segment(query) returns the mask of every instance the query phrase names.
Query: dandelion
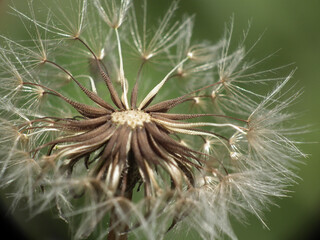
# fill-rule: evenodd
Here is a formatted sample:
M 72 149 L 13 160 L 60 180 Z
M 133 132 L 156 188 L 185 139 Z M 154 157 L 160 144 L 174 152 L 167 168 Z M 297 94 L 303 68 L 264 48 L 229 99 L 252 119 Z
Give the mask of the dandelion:
M 293 73 L 285 78 L 264 78 L 265 74 L 276 69 L 257 72 L 252 71 L 258 63 L 246 63 L 247 53 L 242 42 L 233 52 L 230 47 L 233 24 L 227 28 L 224 38 L 216 44 L 205 42 L 194 42 L 192 37 L 193 17 L 186 17 L 180 21 L 175 21 L 173 17 L 178 6 L 175 0 L 156 28 L 148 28 L 147 1 L 113 0 L 78 0 L 64 2 L 64 9 L 57 12 L 48 11 L 45 19 L 37 18 L 34 1 L 28 1 L 30 12 L 25 14 L 12 6 L 12 11 L 22 20 L 32 41 L 15 41 L 0 35 L 3 44 L 0 49 L 1 125 L 1 187 L 13 186 L 13 210 L 19 200 L 26 199 L 32 216 L 55 205 L 60 217 L 71 224 L 74 238 L 79 239 L 94 236 L 98 239 L 126 239 L 130 234 L 140 239 L 163 239 L 169 231 L 178 231 L 183 226 L 193 229 L 204 239 L 219 239 L 224 235 L 236 240 L 229 218 L 243 219 L 247 212 L 254 214 L 264 223 L 262 212 L 265 206 L 272 203 L 271 198 L 285 196 L 287 186 L 294 182 L 294 163 L 303 155 L 289 138 L 297 129 L 287 127 L 286 122 L 292 120 L 292 115 L 284 111 L 299 94 L 287 97 L 283 90 Z M 243 87 L 252 83 L 268 83 L 277 81 L 273 91 L 265 97 Z M 169 95 L 169 90 L 175 88 L 174 92 Z

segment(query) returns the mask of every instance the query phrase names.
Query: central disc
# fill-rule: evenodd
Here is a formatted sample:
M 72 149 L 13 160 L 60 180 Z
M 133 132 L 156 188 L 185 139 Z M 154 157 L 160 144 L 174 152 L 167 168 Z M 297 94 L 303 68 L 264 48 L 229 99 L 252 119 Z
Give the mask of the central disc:
M 150 122 L 150 115 L 142 111 L 136 110 L 127 110 L 125 111 L 121 111 L 112 113 L 111 116 L 111 120 L 115 123 L 121 125 L 122 125 L 126 124 L 132 128 L 136 128 L 136 126 L 143 126 L 143 123 L 146 122 Z

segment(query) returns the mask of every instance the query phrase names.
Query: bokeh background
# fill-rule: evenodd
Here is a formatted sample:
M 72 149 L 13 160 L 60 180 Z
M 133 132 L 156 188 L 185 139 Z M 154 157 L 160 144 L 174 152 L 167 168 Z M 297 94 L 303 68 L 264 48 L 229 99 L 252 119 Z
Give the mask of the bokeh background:
M 314 235 L 320 228 L 320 144 L 320 112 L 320 0 L 315 0 L 181 0 L 177 16 L 179 17 L 186 13 L 196 15 L 196 22 L 194 30 L 194 40 L 200 40 L 207 39 L 213 42 L 218 41 L 223 34 L 225 23 L 230 22 L 230 17 L 234 16 L 234 40 L 235 44 L 241 37 L 242 31 L 248 29 L 248 21 L 251 21 L 250 33 L 247 42 L 248 47 L 253 43 L 264 33 L 262 38 L 251 56 L 259 59 L 280 49 L 272 59 L 261 65 L 260 70 L 270 67 L 280 66 L 290 63 L 294 63 L 291 69 L 298 67 L 293 80 L 297 83 L 296 89 L 303 88 L 304 93 L 300 99 L 294 106 L 294 111 L 301 112 L 301 117 L 295 121 L 301 125 L 311 125 L 309 133 L 302 135 L 301 139 L 307 143 L 300 146 L 304 153 L 309 154 L 309 158 L 305 160 L 305 164 L 301 164 L 298 174 L 301 178 L 296 185 L 290 188 L 291 192 L 288 198 L 276 200 L 277 206 L 273 206 L 265 215 L 265 220 L 271 230 L 264 229 L 261 223 L 253 217 L 249 217 L 247 225 L 234 223 L 235 230 L 240 240 L 302 240 L 317 239 Z M 28 213 L 16 210 L 14 217 L 7 213 L 9 203 L 5 193 L 0 192 L 0 214 L 1 218 L 0 233 L 11 229 L 11 239 L 50 240 L 60 240 L 69 239 L 67 226 L 61 220 L 54 218 L 50 211 L 28 220 Z M 0 0 L 0 34 L 6 35 L 10 33 L 13 38 L 23 39 L 23 26 L 19 20 L 8 13 L 8 1 Z M 150 14 L 160 12 L 164 13 L 172 0 L 149 0 Z M 12 0 L 17 7 L 21 4 L 25 6 L 25 0 Z M 184 239 L 198 239 L 191 233 L 189 237 Z M 171 236 L 170 239 L 179 239 L 179 236 Z M 53 0 L 42 0 L 48 2 Z

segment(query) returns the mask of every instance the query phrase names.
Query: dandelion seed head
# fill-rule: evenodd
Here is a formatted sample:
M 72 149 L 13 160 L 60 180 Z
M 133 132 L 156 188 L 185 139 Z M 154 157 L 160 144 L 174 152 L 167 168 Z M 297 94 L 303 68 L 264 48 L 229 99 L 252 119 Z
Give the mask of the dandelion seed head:
M 283 197 L 286 193 L 285 188 L 295 180 L 295 164 L 303 154 L 290 138 L 296 129 L 285 126 L 292 116 L 285 111 L 299 94 L 291 95 L 283 90 L 293 74 L 285 78 L 264 78 L 264 75 L 278 69 L 271 69 L 255 72 L 255 67 L 270 56 L 252 63 L 246 60 L 253 47 L 247 49 L 242 41 L 235 49 L 230 48 L 233 22 L 226 29 L 224 38 L 215 44 L 196 40 L 192 33 L 194 16 L 188 16 L 176 21 L 177 1 L 173 1 L 156 26 L 149 29 L 149 18 L 146 0 L 141 4 L 128 0 L 66 1 L 66 7 L 60 8 L 57 13 L 51 12 L 45 20 L 38 20 L 35 5 L 28 1 L 29 13 L 24 13 L 13 7 L 12 11 L 22 20 L 31 38 L 30 42 L 16 41 L 0 36 L 4 43 L 0 48 L 0 121 L 0 171 L 1 187 L 14 186 L 13 207 L 22 199 L 26 199 L 33 216 L 55 205 L 61 218 L 72 226 L 73 238 L 78 239 L 98 235 L 97 239 L 113 239 L 130 235 L 151 240 L 163 239 L 168 231 L 177 231 L 186 225 L 188 230 L 193 229 L 204 239 L 220 239 L 225 236 L 237 240 L 229 219 L 234 218 L 242 221 L 248 212 L 254 215 L 264 224 L 263 210 L 271 201 L 272 197 Z M 269 84 L 274 81 L 278 83 L 267 96 L 259 95 L 246 86 L 255 83 Z M 139 57 L 132 64 L 132 52 Z M 68 8 L 72 9 L 72 15 L 65 12 Z M 76 205 L 76 199 L 82 199 Z M 139 6 L 141 14 L 137 15 Z

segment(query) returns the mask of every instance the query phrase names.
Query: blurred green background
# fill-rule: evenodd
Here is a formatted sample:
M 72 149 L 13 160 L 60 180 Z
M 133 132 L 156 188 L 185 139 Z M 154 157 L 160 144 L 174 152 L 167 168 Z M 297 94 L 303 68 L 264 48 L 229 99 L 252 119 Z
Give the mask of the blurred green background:
M 235 29 L 234 34 L 234 42 L 237 43 L 241 36 L 243 30 L 247 29 L 249 19 L 252 23 L 247 45 L 256 41 L 266 29 L 262 39 L 254 50 L 253 56 L 257 59 L 281 49 L 268 63 L 261 65 L 259 69 L 265 69 L 269 67 L 281 66 L 290 63 L 294 63 L 293 68 L 298 67 L 293 79 L 297 84 L 296 89 L 303 88 L 305 92 L 300 99 L 294 106 L 294 110 L 302 113 L 302 117 L 296 121 L 301 125 L 311 124 L 311 133 L 300 136 L 302 140 L 311 143 L 301 145 L 301 149 L 310 156 L 300 167 L 298 185 L 289 189 L 293 191 L 288 198 L 277 200 L 277 206 L 273 206 L 265 215 L 266 222 L 271 231 L 264 229 L 259 221 L 254 218 L 248 220 L 249 224 L 244 226 L 235 222 L 235 230 L 240 240 L 296 240 L 313 239 L 311 233 L 320 228 L 320 148 L 319 144 L 320 138 L 319 130 L 320 126 L 320 30 L 320 0 L 314 0 L 185 0 L 181 0 L 177 16 L 181 16 L 185 13 L 196 14 L 196 22 L 194 30 L 194 40 L 200 40 L 207 39 L 213 42 L 219 40 L 223 33 L 225 23 L 230 22 L 230 17 L 234 16 Z M 15 216 L 22 229 L 30 239 L 68 239 L 68 231 L 66 226 L 60 219 L 52 219 L 50 212 L 28 220 L 25 214 L 18 211 Z M 7 1 L 0 0 L 0 34 L 6 35 L 9 31 L 11 36 L 24 37 L 19 35 L 19 29 L 24 28 L 18 19 L 7 14 Z M 171 1 L 169 0 L 149 0 L 150 11 L 158 11 L 164 13 Z M 2 210 L 0 214 L 5 214 L 5 208 L 8 204 L 5 195 L 1 193 Z M 17 5 L 24 1 L 12 0 Z M 189 238 L 182 239 L 198 239 L 191 234 Z M 178 235 L 173 239 L 179 239 Z M 5 225 L 0 225 L 0 229 Z

